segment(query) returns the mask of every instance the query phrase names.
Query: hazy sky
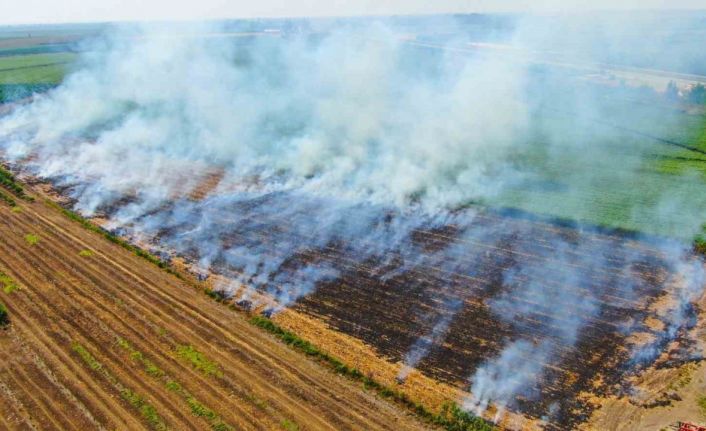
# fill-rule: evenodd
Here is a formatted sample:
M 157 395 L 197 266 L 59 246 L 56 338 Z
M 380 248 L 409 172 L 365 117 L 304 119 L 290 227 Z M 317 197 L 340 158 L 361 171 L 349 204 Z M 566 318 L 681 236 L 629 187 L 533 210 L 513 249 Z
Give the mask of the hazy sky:
M 658 8 L 691 9 L 706 9 L 706 0 L 432 0 L 236 0 L 202 0 L 196 1 L 166 0 L 0 0 L 0 24 L 77 22 L 135 20 L 181 20 L 246 17 L 307 16 L 328 16 L 374 14 L 410 14 L 456 12 L 497 12 L 539 10 L 561 11 L 595 9 L 654 9 Z

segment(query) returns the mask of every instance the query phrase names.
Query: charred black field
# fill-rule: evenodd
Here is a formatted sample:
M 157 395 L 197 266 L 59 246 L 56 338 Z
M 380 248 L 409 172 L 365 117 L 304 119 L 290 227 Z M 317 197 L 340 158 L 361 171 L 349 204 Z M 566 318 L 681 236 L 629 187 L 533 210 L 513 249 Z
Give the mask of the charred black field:
M 625 237 L 586 233 L 545 223 L 502 219 L 494 215 L 474 225 L 492 230 L 493 225 L 503 224 L 503 233 L 466 243 L 464 247 L 449 257 L 455 270 L 420 265 L 389 278 L 381 278 L 371 266 L 351 264 L 340 278 L 322 284 L 313 294 L 298 302 L 297 307 L 308 313 L 324 318 L 335 328 L 365 340 L 393 361 L 404 361 L 406 355 L 420 340 L 429 353 L 415 367 L 437 379 L 461 386 L 488 359 L 500 354 L 507 340 L 526 340 L 535 345 L 547 343 L 553 350 L 551 357 L 537 365 L 541 378 L 513 401 L 520 412 L 536 418 L 545 417 L 550 409 L 557 414 L 551 419 L 557 430 L 575 426 L 588 419 L 591 408 L 577 397 L 585 391 L 601 395 L 613 394 L 627 370 L 635 370 L 636 365 L 626 347 L 625 321 L 640 321 L 652 313 L 646 309 L 660 294 L 667 267 L 659 252 Z M 599 303 L 598 310 L 589 310 L 586 323 L 571 344 L 555 334 L 571 318 L 566 315 L 587 313 L 566 297 L 583 296 Z M 514 279 L 514 283 L 539 283 L 557 294 L 551 298 L 536 297 L 502 281 L 506 273 L 529 263 L 537 269 Z M 454 227 L 449 227 L 448 232 L 414 232 L 423 247 L 440 247 L 439 242 L 455 242 Z M 553 244 L 558 238 L 572 245 L 576 254 L 570 262 L 557 261 Z M 610 247 L 610 267 L 592 268 L 586 257 Z M 488 305 L 499 297 L 532 310 L 519 316 L 513 308 Z M 444 337 L 433 336 L 435 322 L 449 320 Z M 572 285 L 561 273 L 568 270 L 581 275 Z M 631 283 L 633 288 L 628 294 L 613 286 Z M 516 359 L 530 362 L 538 360 L 529 355 Z
M 547 429 L 567 429 L 588 420 L 594 407 L 584 397 L 588 393 L 594 396 L 620 395 L 624 390 L 624 377 L 654 363 L 673 340 L 682 337 L 682 343 L 659 361 L 673 365 L 694 359 L 686 333 L 695 323 L 696 309 L 687 309 L 691 323 L 683 324 L 653 305 L 667 294 L 664 289 L 677 270 L 664 239 L 624 231 L 543 218 L 514 210 L 464 210 L 454 215 L 454 223 L 409 229 L 400 247 L 361 256 L 359 251 L 378 247 L 365 239 L 335 238 L 320 246 L 305 246 L 288 255 L 266 279 L 243 278 L 243 272 L 228 263 L 228 253 L 212 262 L 212 270 L 229 278 L 238 279 L 276 297 L 288 293 L 279 281 L 296 279 L 303 268 L 326 268 L 330 275 L 311 286 L 311 293 L 298 299 L 291 307 L 324 321 L 334 329 L 363 340 L 389 361 L 410 365 L 433 378 L 463 388 L 470 376 L 502 354 L 508 343 L 528 343 L 514 359 L 537 375 L 507 402 L 508 407 L 527 416 L 547 420 Z M 225 214 L 240 213 L 239 221 L 210 238 L 229 250 L 254 249 L 277 255 L 287 248 L 282 244 L 314 244 L 318 241 L 294 227 L 298 220 L 279 217 L 262 218 L 256 208 L 277 206 L 277 195 L 221 208 Z M 162 231 L 157 229 L 155 237 L 173 238 L 176 232 L 191 231 L 195 226 L 181 225 Z M 378 229 L 390 228 L 400 216 L 390 213 L 380 219 Z M 524 379 L 523 373 L 511 368 L 508 376 L 492 375 L 498 385 L 501 379 Z M 183 241 L 184 253 L 194 263 L 200 254 Z M 654 336 L 638 344 L 629 338 L 637 332 Z M 237 296 L 232 300 L 245 309 L 258 305 Z M 676 325 L 676 333 L 667 335 L 663 329 Z M 649 316 L 655 319 L 649 328 L 645 322 Z M 685 258 L 700 263 L 696 254 Z M 662 322 L 663 328 L 654 328 L 654 321 Z M 404 386 L 404 374 L 397 377 Z M 272 308 L 263 311 L 270 316 Z

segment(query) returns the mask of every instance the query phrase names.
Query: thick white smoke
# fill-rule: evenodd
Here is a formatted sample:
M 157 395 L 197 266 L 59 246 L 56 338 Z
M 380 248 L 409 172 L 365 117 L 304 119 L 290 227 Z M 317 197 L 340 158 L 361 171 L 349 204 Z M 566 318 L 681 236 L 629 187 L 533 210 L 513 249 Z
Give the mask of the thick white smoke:
M 79 208 L 91 212 L 106 194 L 140 192 L 157 200 L 172 195 L 175 175 L 196 160 L 225 167 L 232 177 L 247 178 L 256 175 L 269 190 L 301 189 L 309 193 L 388 204 L 406 205 L 413 198 L 430 207 L 454 205 L 491 192 L 504 180 L 503 163 L 525 121 L 524 105 L 519 102 L 524 67 L 510 62 L 489 60 L 441 61 L 436 71 L 425 71 L 413 63 L 415 52 L 404 52 L 400 42 L 380 28 L 362 33 L 340 31 L 320 41 L 255 39 L 244 45 L 222 43 L 198 34 L 120 33 L 107 41 L 110 48 L 89 58 L 85 69 L 74 74 L 56 92 L 3 120 L 2 131 L 15 142 L 7 145 L 8 156 L 16 159 L 36 154 L 40 176 L 62 176 L 77 183 L 100 177 L 101 189 L 89 188 L 77 196 Z
M 131 237 L 147 239 L 167 253 L 190 257 L 203 271 L 214 269 L 239 284 L 271 294 L 279 307 L 289 305 L 352 267 L 361 267 L 383 282 L 418 267 L 449 275 L 442 285 L 457 276 L 487 277 L 484 256 L 533 231 L 494 222 L 476 223 L 476 209 L 463 209 L 469 203 L 511 204 L 578 220 L 590 220 L 602 203 L 584 197 L 629 191 L 611 189 L 612 184 L 636 182 L 656 144 L 630 134 L 656 122 L 604 101 L 635 96 L 632 90 L 610 88 L 590 73 L 597 63 L 611 61 L 629 50 L 655 21 L 630 22 L 630 37 L 616 37 L 616 20 L 593 26 L 582 18 L 543 17 L 523 20 L 500 48 L 473 50 L 462 39 L 446 45 L 404 42 L 392 29 L 374 24 L 313 35 L 236 37 L 211 26 L 132 28 L 116 31 L 91 45 L 80 66 L 60 87 L 0 119 L 0 148 L 4 157 L 65 190 L 84 215 L 108 215 L 110 228 Z M 528 252 L 506 258 L 498 290 L 469 290 L 428 310 L 429 329 L 402 358 L 401 381 L 443 342 L 465 302 L 478 296 L 498 322 L 528 337 L 509 338 L 469 376 L 472 395 L 465 406 L 480 414 L 493 404 L 501 411 L 517 407 L 516 398 L 536 398 L 548 362 L 572 349 L 586 329 L 600 324 L 606 309 L 646 306 L 633 292 L 642 282 L 632 268 L 641 265 L 639 253 L 615 240 L 593 241 L 591 229 L 577 232 L 578 240 L 557 234 Z M 671 223 L 668 232 L 687 239 L 700 224 L 704 201 L 688 198 L 701 177 L 677 177 L 628 205 L 628 218 Z M 636 364 L 654 360 L 664 340 L 672 340 L 688 323 L 690 307 L 703 293 L 701 262 L 688 257 L 684 245 L 656 238 L 654 247 L 667 258 L 669 269 L 684 279 L 671 284 L 675 304 L 662 318 L 670 329 L 659 343 L 635 350 Z M 419 230 L 457 226 L 457 236 L 439 249 L 430 250 L 411 237 Z M 218 172 L 219 183 L 201 198 L 193 198 L 193 192 L 203 186 L 206 172 Z M 558 188 L 567 205 L 536 199 L 535 188 L 551 193 Z M 600 284 L 594 274 L 609 272 L 609 284 Z M 649 53 L 639 52 L 625 63 L 636 64 Z

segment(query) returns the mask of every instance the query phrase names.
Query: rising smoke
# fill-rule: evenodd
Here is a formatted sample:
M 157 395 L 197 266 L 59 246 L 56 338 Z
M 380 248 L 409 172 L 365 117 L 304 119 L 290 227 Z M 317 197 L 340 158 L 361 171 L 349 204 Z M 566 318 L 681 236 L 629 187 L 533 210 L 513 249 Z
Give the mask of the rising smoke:
M 500 248 L 501 242 L 527 233 L 503 224 L 475 224 L 478 203 L 517 207 L 576 220 L 610 224 L 591 197 L 614 193 L 610 185 L 635 183 L 657 144 L 630 132 L 684 127 L 679 116 L 661 115 L 666 127 L 644 118 L 646 110 L 625 109 L 624 99 L 661 100 L 654 91 L 602 82 L 606 75 L 592 72 L 598 62 L 648 67 L 645 37 L 658 25 L 653 19 L 546 17 L 517 19 L 514 28 L 483 48 L 471 49 L 462 35 L 409 43 L 394 26 L 368 23 L 311 35 L 240 37 L 224 35 L 222 29 L 201 25 L 175 32 L 167 26 L 119 29 L 91 44 L 78 69 L 58 88 L 0 118 L 0 148 L 7 160 L 53 183 L 72 198 L 74 207 L 86 215 L 107 215 L 110 228 L 132 238 L 150 241 L 167 255 L 187 256 L 204 271 L 215 270 L 232 280 L 223 293 L 233 295 L 241 285 L 270 294 L 275 310 L 312 293 L 321 283 L 337 279 L 349 266 L 364 266 L 383 282 L 416 268 L 434 268 L 446 274 L 484 275 L 481 243 Z M 605 318 L 606 308 L 647 307 L 633 292 L 643 283 L 632 269 L 640 264 L 638 253 L 609 239 L 584 245 L 581 236 L 594 238 L 590 228 L 575 238 L 556 237 L 523 260 L 514 260 L 505 267 L 500 288 L 444 300 L 429 314 L 430 330 L 409 346 L 399 377 L 401 381 L 441 343 L 465 302 L 480 295 L 492 315 L 522 336 L 508 339 L 469 376 L 471 394 L 465 406 L 481 415 L 493 403 L 499 412 L 516 406 L 516 398 L 538 398 L 545 365 L 574 347 L 584 332 Z M 664 280 L 676 302 L 662 317 L 669 328 L 663 338 L 634 350 L 634 363 L 647 364 L 688 325 L 691 306 L 701 296 L 704 282 L 701 266 L 678 240 L 650 238 L 676 279 Z M 704 202 L 688 198 L 700 177 L 665 178 L 666 185 L 627 205 L 617 226 L 657 225 L 678 215 L 683 222 L 661 232 L 688 239 L 698 229 Z M 415 231 L 458 226 L 457 240 L 432 251 L 412 238 Z M 701 64 L 676 48 L 669 51 L 670 65 L 695 73 Z M 204 172 L 219 172 L 219 183 L 201 199 L 192 196 L 205 180 Z M 610 284 L 597 284 L 593 274 L 610 271 Z M 660 19 L 660 39 L 677 31 Z M 558 191 L 561 204 L 550 199 Z

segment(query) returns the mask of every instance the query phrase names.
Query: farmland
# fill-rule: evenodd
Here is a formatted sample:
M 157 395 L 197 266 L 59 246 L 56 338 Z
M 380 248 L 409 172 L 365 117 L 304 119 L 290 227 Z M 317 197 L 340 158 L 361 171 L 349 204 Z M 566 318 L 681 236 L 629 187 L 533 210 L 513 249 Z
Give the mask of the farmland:
M 502 429 L 662 429 L 681 419 L 699 421 L 704 392 L 703 307 L 706 138 L 705 106 L 690 99 L 694 82 L 672 94 L 633 81 L 654 82 L 654 75 L 631 67 L 631 83 L 570 64 L 531 64 L 453 47 L 447 52 L 433 44 L 316 34 L 302 38 L 261 30 L 230 38 L 226 32 L 165 38 L 160 35 L 105 41 L 109 54 L 89 65 L 76 63 L 76 54 L 39 44 L 0 49 L 0 76 L 5 89 L 49 90 L 73 69 L 83 74 L 35 101 L 11 95 L 0 116 L 0 213 L 0 302 L 6 309 L 0 344 L 4 365 L 0 377 L 4 426 L 11 428 L 294 429 L 492 429 L 491 421 Z
M 3 85 L 12 84 L 58 84 L 62 79 L 66 72 L 66 68 L 71 61 L 75 59 L 75 54 L 56 53 L 58 54 L 43 54 L 19 55 L 3 57 L 0 61 L 0 81 Z
M 2 429 L 143 429 L 311 429 L 417 429 L 423 425 L 342 377 L 322 368 L 248 323 L 242 316 L 214 302 L 193 287 L 75 223 L 44 202 L 20 202 L 18 212 L 2 205 L 0 269 L 16 287 L 0 293 L 1 302 L 7 305 L 10 325 L 0 333 Z M 25 242 L 28 231 L 41 240 Z
M 53 32 L 46 34 L 38 34 L 21 37 L 16 32 L 0 31 L 0 101 L 11 101 L 21 99 L 30 95 L 34 92 L 42 92 L 59 84 L 71 69 L 71 65 L 77 57 L 74 44 L 77 39 L 76 35 Z

